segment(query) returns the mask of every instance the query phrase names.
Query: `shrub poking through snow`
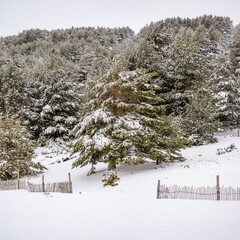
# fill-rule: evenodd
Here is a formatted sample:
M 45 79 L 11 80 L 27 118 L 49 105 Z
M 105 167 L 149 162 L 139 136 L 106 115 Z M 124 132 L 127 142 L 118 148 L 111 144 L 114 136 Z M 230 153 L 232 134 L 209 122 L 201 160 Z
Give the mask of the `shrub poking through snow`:
M 117 186 L 119 182 L 120 178 L 117 176 L 117 172 L 114 170 L 113 170 L 109 172 L 104 174 L 103 177 L 102 181 L 104 184 L 102 185 L 107 186 Z
M 236 147 L 234 143 L 232 144 L 231 145 L 227 147 L 222 149 L 221 147 L 221 149 L 217 149 L 217 155 L 220 155 L 231 152 L 235 149 L 236 149 Z

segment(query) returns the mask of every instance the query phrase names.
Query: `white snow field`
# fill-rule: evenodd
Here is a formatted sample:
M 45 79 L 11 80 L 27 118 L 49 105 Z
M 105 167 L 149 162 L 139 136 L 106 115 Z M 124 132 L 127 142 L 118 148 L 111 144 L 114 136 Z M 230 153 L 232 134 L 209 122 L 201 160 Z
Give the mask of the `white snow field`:
M 236 187 L 240 187 L 240 138 L 229 136 L 225 137 L 218 137 L 219 143 L 190 148 L 182 150 L 182 154 L 186 158 L 186 162 L 178 162 L 156 166 L 152 163 L 136 166 L 118 166 L 118 174 L 120 178 L 120 184 L 115 187 L 104 187 L 101 181 L 102 175 L 106 169 L 106 164 L 97 165 L 97 174 L 87 176 L 90 166 L 72 169 L 71 166 L 74 159 L 65 162 L 55 163 L 70 155 L 66 152 L 60 152 L 55 147 L 51 154 L 44 148 L 38 148 L 36 160 L 41 161 L 49 169 L 44 173 L 46 182 L 68 181 L 68 172 L 71 172 L 73 185 L 73 194 L 53 193 L 48 194 L 38 193 L 32 193 L 22 190 L 0 192 L 0 240 L 87 240 L 202 240 L 240 240 L 240 201 L 187 200 L 171 199 L 156 199 L 157 182 L 159 178 L 162 184 L 170 185 L 175 184 L 182 186 L 214 186 L 216 182 L 216 175 L 220 175 L 220 185 Z M 233 142 L 237 148 L 232 151 L 217 156 L 218 149 L 228 148 Z M 32 182 L 41 182 L 41 176 L 29 179 Z

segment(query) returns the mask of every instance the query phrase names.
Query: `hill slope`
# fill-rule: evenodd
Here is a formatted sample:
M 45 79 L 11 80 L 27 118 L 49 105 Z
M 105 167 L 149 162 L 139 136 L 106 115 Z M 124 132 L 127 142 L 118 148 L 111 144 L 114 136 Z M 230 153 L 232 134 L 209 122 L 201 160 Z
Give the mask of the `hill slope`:
M 122 166 L 117 169 L 121 180 L 118 187 L 103 187 L 100 180 L 105 167 L 104 165 L 98 165 L 96 174 L 86 177 L 89 167 L 71 170 L 72 159 L 66 162 L 56 163 L 67 157 L 69 153 L 55 149 L 55 153 L 47 153 L 48 149 L 38 149 L 36 158 L 46 165 L 49 169 L 45 174 L 46 181 L 63 181 L 67 179 L 67 172 L 71 171 L 74 194 L 53 194 L 31 193 L 24 191 L 10 191 L 0 192 L 0 209 L 1 235 L 2 239 L 22 239 L 27 240 L 58 239 L 73 240 L 81 238 L 86 239 L 149 239 L 153 240 L 161 238 L 165 240 L 169 239 L 198 240 L 206 239 L 223 240 L 228 239 L 235 240 L 239 239 L 239 220 L 240 202 L 221 201 L 161 200 L 156 200 L 156 187 L 158 178 L 165 184 L 173 184 L 193 186 L 215 186 L 215 177 L 219 173 L 221 185 L 236 187 L 240 185 L 239 164 L 240 138 L 229 136 L 225 137 L 218 137 L 219 143 L 186 149 L 181 152 L 186 158 L 185 162 L 168 165 L 164 164 L 156 168 L 154 164 L 147 164 L 135 167 L 129 166 Z M 231 145 L 235 144 L 235 149 L 229 153 L 217 155 L 218 149 L 223 149 Z M 41 182 L 41 176 L 30 180 L 36 182 Z

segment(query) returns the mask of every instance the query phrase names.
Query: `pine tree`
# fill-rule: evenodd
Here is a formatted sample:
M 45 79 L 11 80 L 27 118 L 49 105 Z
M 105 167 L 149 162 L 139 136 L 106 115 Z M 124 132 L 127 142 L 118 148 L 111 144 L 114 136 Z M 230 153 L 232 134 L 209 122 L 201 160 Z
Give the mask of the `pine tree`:
M 19 116 L 22 121 L 23 125 L 27 128 L 33 137 L 34 139 L 38 139 L 42 133 L 42 124 L 40 114 L 43 108 L 44 101 L 43 100 L 43 95 L 45 87 L 45 84 L 43 80 L 45 75 L 44 72 L 45 71 L 38 66 L 33 70 L 31 71 L 26 71 L 26 79 L 28 83 L 26 90 L 28 97 L 29 101 L 28 105 L 19 112 Z
M 186 135 L 189 136 L 189 145 L 199 145 L 211 143 L 216 142 L 216 138 L 214 136 L 214 132 L 216 132 L 220 126 L 218 120 L 218 108 L 216 104 L 218 102 L 212 97 L 213 93 L 209 89 L 205 88 L 201 88 L 196 92 L 189 97 L 189 102 L 186 106 L 186 110 L 182 116 L 182 127 Z
M 40 163 L 34 163 L 32 160 L 34 143 L 31 139 L 31 136 L 25 128 L 20 125 L 20 122 L 14 115 L 10 117 L 6 116 L 4 118 L 1 114 L 0 119 L 0 136 L 1 134 L 0 143 L 0 179 L 5 180 L 12 179 L 16 178 L 17 174 L 17 168 L 20 172 L 20 176 L 33 175 L 41 173 L 44 168 Z
M 210 86 L 215 93 L 215 97 L 218 101 L 217 105 L 219 109 L 218 111 L 219 115 L 219 119 L 223 126 L 224 127 L 235 127 L 239 125 L 240 121 L 240 84 L 239 80 L 235 75 L 233 66 L 231 62 L 228 54 L 220 54 L 216 60 L 215 64 L 214 72 L 211 78 Z
M 162 85 L 163 90 L 162 92 L 162 96 L 168 104 L 166 111 L 166 114 L 174 114 L 176 117 L 184 113 L 186 109 L 186 104 L 190 102 L 189 96 L 199 89 L 199 88 L 207 83 L 211 74 L 210 67 L 208 60 L 201 52 L 201 48 L 194 38 L 194 32 L 190 29 L 181 28 L 175 38 L 171 46 L 171 50 L 169 54 L 169 58 L 166 61 L 166 76 L 163 80 Z
M 213 134 L 217 129 L 218 124 L 217 121 L 217 111 L 216 102 L 210 88 L 208 89 L 211 74 L 212 74 L 210 62 L 201 50 L 201 44 L 195 40 L 194 32 L 190 29 L 181 28 L 175 38 L 171 46 L 171 49 L 167 66 L 167 73 L 162 83 L 163 91 L 160 91 L 160 95 L 167 102 L 166 115 L 173 114 L 182 121 L 182 128 L 186 135 L 190 137 L 190 144 L 201 144 L 215 141 Z
M 76 114 L 79 109 L 79 96 L 77 90 L 73 88 L 75 83 L 71 81 L 68 77 L 67 73 L 64 68 L 59 68 L 52 71 L 50 70 L 47 75 L 45 80 L 49 85 L 45 85 L 45 89 L 43 95 L 43 107 L 40 115 L 42 126 L 42 136 L 49 138 L 55 138 L 63 137 L 66 141 L 69 137 L 70 131 L 77 122 Z
M 84 166 L 88 164 L 92 165 L 91 171 L 94 171 L 94 166 L 99 162 L 104 162 L 108 163 L 108 169 L 115 169 L 117 164 L 141 164 L 148 161 L 155 161 L 159 163 L 163 161 L 172 161 L 176 159 L 182 159 L 179 154 L 179 150 L 185 142 L 181 137 L 182 135 L 170 116 L 167 117 L 162 115 L 164 107 L 158 104 L 163 101 L 155 94 L 159 87 L 153 80 L 154 73 L 148 73 L 143 69 L 137 69 L 134 71 L 128 71 L 124 66 L 124 60 L 119 60 L 109 72 L 96 82 L 88 82 L 89 99 L 91 99 L 84 108 L 88 111 L 82 117 L 74 130 L 76 137 L 73 147 L 75 152 L 79 152 L 79 158 L 74 162 L 73 167 Z
M 233 65 L 235 73 L 239 76 L 240 74 L 240 24 L 235 27 L 234 37 L 233 35 L 233 40 L 230 47 L 230 55 L 231 61 Z
M 2 113 L 5 114 L 5 113 L 12 114 L 17 114 L 22 107 L 27 105 L 28 99 L 26 93 L 26 86 L 27 84 L 23 76 L 23 71 L 14 64 L 10 62 L 10 64 L 0 69 L 0 97 Z
M 77 121 L 77 112 L 79 111 L 80 107 L 81 98 L 79 89 L 82 81 L 81 76 L 77 70 L 68 65 L 64 65 L 62 61 L 57 56 L 52 56 L 45 65 L 39 64 L 37 69 L 29 73 L 29 82 L 27 91 L 31 102 L 28 107 L 28 108 L 21 112 L 21 116 L 25 124 L 33 134 L 35 138 L 40 138 L 41 143 L 44 144 L 47 139 L 60 139 L 69 140 L 71 130 L 75 125 Z M 35 78 L 32 82 L 31 78 Z
M 152 72 L 160 73 L 165 70 L 166 65 L 164 63 L 167 57 L 168 57 L 169 45 L 172 43 L 173 39 L 172 33 L 160 32 L 158 27 L 151 24 L 150 26 L 140 32 L 138 36 L 134 40 L 135 44 L 131 48 L 133 49 L 128 49 L 124 56 L 129 59 L 130 65 L 134 66 L 133 70 L 137 68 L 142 68 L 147 69 Z
M 1 70 L 0 75 L 0 113 L 2 114 L 6 114 L 5 98 L 4 94 L 2 93 L 4 92 L 3 89 L 4 89 L 2 75 L 3 74 Z

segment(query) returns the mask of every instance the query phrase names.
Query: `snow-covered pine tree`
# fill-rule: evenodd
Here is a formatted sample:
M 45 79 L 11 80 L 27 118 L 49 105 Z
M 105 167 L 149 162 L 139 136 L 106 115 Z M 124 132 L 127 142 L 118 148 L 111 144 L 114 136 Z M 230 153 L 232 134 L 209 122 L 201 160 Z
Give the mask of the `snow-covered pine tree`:
M 214 141 L 213 132 L 216 131 L 217 121 L 216 116 L 217 112 L 216 103 L 210 90 L 211 89 L 207 89 L 212 71 L 211 71 L 209 59 L 201 52 L 201 44 L 195 40 L 194 32 L 190 29 L 186 28 L 181 28 L 175 38 L 171 46 L 171 50 L 167 62 L 167 74 L 162 84 L 164 91 L 160 92 L 160 94 L 167 104 L 166 114 L 173 114 L 177 117 L 182 120 L 182 128 L 186 135 L 191 137 L 193 141 L 189 142 L 195 144 L 200 144 Z
M 40 137 L 40 142 L 44 144 L 47 139 L 61 139 L 68 140 L 71 138 L 70 133 L 77 121 L 76 115 L 80 108 L 80 103 L 81 99 L 79 90 L 81 83 L 80 74 L 77 78 L 77 70 L 66 64 L 66 65 L 56 56 L 51 56 L 46 64 L 39 64 L 37 70 L 30 72 L 28 78 L 34 78 L 34 81 L 29 80 L 29 85 L 28 92 L 31 103 L 28 109 L 24 112 L 22 112 L 22 117 L 26 126 L 27 125 L 36 138 Z
M 5 66 L 0 69 L 0 97 L 2 113 L 15 114 L 17 114 L 20 109 L 24 107 L 27 103 L 28 101 L 25 89 L 27 84 L 24 79 L 23 76 L 23 71 L 19 68 L 13 63 L 9 63 L 9 64 Z
M 189 96 L 197 90 L 201 86 L 207 83 L 211 72 L 209 66 L 208 59 L 201 53 L 201 49 L 197 42 L 195 41 L 194 37 L 194 33 L 191 29 L 181 28 L 175 38 L 172 44 L 169 52 L 169 56 L 166 60 L 166 76 L 163 78 L 161 95 L 167 103 L 166 114 L 171 114 L 173 113 L 176 117 L 184 113 L 186 109 L 186 104 L 190 102 Z
M 26 71 L 26 79 L 28 84 L 26 90 L 28 96 L 29 102 L 27 107 L 22 109 L 19 113 L 20 119 L 21 119 L 23 124 L 29 131 L 33 137 L 34 139 L 38 139 L 42 132 L 42 126 L 40 114 L 42 110 L 44 102 L 43 99 L 43 93 L 45 88 L 45 84 L 43 80 L 44 78 L 44 69 L 43 69 L 38 65 L 31 71 Z
M 230 55 L 231 61 L 233 65 L 236 75 L 240 76 L 240 24 L 235 27 L 235 29 L 233 39 L 233 40 L 230 47 Z
M 219 119 L 223 126 L 224 127 L 235 127 L 239 125 L 240 121 L 240 84 L 239 79 L 235 75 L 233 66 L 231 62 L 228 54 L 220 54 L 215 62 L 214 72 L 211 78 L 210 86 L 215 93 L 215 97 L 218 101 L 217 105 L 219 109 L 218 111 L 219 115 Z
M 214 136 L 214 132 L 218 131 L 219 126 L 218 115 L 218 108 L 216 104 L 218 101 L 213 98 L 213 94 L 209 89 L 205 88 L 201 88 L 196 92 L 195 92 L 190 96 L 188 96 L 190 102 L 186 106 L 186 110 L 182 116 L 182 127 L 187 136 L 189 136 L 189 145 L 199 145 L 211 143 L 216 142 L 216 138 Z
M 79 158 L 73 163 L 73 167 L 84 166 L 88 164 L 92 165 L 91 171 L 94 172 L 94 166 L 99 162 L 104 162 L 108 163 L 108 169 L 115 169 L 117 164 L 141 164 L 148 161 L 155 161 L 158 163 L 165 161 L 172 161 L 176 159 L 182 160 L 178 150 L 183 146 L 185 142 L 179 129 L 170 116 L 162 116 L 164 105 L 158 106 L 163 101 L 155 92 L 160 88 L 153 80 L 154 73 L 148 73 L 143 69 L 137 69 L 133 71 L 128 71 L 124 66 L 124 60 L 119 59 L 115 64 L 111 70 L 101 78 L 97 80 L 88 82 L 89 101 L 84 108 L 86 111 L 74 129 L 76 139 L 73 144 L 74 152 L 79 152 Z
M 157 72 L 158 74 L 164 72 L 166 67 L 165 61 L 168 56 L 169 46 L 173 40 L 172 33 L 167 33 L 163 31 L 160 31 L 158 27 L 151 23 L 148 27 L 143 28 L 136 38 L 128 45 L 133 49 L 127 49 L 124 54 L 127 59 L 129 59 L 131 70 L 138 68 L 142 68 L 147 69 L 151 72 Z
M 48 138 L 55 138 L 62 137 L 68 139 L 69 137 L 69 132 L 77 121 L 76 114 L 79 109 L 78 99 L 76 97 L 77 93 L 72 90 L 74 86 L 72 82 L 67 79 L 67 73 L 62 69 L 57 69 L 56 71 L 52 72 L 47 76 L 47 80 L 50 84 L 45 87 L 43 98 L 44 96 L 44 104 L 40 116 L 41 119 L 43 132 L 42 135 Z
M 3 74 L 1 70 L 0 75 L 0 113 L 2 114 L 6 114 L 5 98 L 4 94 L 2 93 L 4 92 L 3 89 L 3 83 L 2 74 Z
M 9 117 L 0 115 L 0 137 L 1 135 L 0 142 L 0 179 L 4 180 L 13 179 L 17 177 L 17 168 L 20 172 L 20 176 L 36 175 L 42 172 L 45 168 L 40 163 L 36 163 L 31 160 L 33 154 L 33 150 L 34 144 L 29 133 L 25 128 L 21 126 L 20 122 L 14 115 Z

